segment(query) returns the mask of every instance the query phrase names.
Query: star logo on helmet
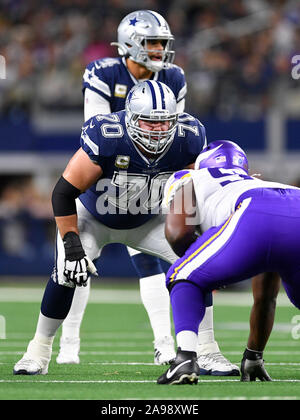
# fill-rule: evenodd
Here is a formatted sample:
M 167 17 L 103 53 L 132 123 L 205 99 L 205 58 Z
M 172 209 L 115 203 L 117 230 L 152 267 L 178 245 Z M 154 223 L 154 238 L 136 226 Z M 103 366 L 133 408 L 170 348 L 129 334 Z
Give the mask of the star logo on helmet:
M 132 20 L 131 18 L 130 21 L 129 25 L 135 26 L 138 21 L 135 16 Z

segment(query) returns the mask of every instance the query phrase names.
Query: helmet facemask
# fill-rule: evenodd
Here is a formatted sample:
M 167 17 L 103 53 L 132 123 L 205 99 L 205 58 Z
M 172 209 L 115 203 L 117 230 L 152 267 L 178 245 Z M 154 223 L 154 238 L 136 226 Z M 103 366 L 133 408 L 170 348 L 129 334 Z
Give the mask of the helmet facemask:
M 177 126 L 177 114 L 170 115 L 168 111 L 164 110 L 160 111 L 152 110 L 149 115 L 146 115 L 131 113 L 127 121 L 127 126 L 128 132 L 133 142 L 140 146 L 145 151 L 153 155 L 162 153 L 172 142 L 174 137 Z M 169 126 L 167 130 L 148 130 L 140 127 L 140 120 L 147 122 L 168 122 Z
M 172 48 L 174 41 L 173 37 L 164 38 L 154 37 L 143 37 L 139 35 L 135 34 L 132 39 L 138 46 L 136 55 L 131 55 L 130 58 L 134 61 L 146 67 L 149 71 L 157 72 L 165 68 L 168 68 L 170 64 L 174 61 L 175 52 Z M 154 40 L 161 41 L 165 49 L 161 50 L 150 49 L 147 46 L 148 41 L 152 41 Z M 152 60 L 150 57 L 157 54 L 161 57 L 161 61 Z

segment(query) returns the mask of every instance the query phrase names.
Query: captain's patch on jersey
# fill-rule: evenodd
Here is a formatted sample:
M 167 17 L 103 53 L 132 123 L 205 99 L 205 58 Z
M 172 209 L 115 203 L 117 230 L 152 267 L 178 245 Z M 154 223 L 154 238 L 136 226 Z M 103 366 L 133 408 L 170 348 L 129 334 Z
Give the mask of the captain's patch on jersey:
M 127 93 L 127 85 L 120 84 L 116 84 L 115 87 L 114 96 L 117 97 L 125 98 Z
M 130 157 L 131 156 L 118 155 L 116 158 L 115 162 L 115 166 L 121 169 L 127 169 L 129 167 Z

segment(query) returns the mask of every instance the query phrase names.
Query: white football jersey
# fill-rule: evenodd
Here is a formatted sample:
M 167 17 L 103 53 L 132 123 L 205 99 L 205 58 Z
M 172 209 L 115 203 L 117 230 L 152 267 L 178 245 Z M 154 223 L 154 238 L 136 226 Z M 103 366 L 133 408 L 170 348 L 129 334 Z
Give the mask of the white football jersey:
M 240 196 L 248 190 L 259 188 L 266 188 L 297 189 L 297 187 L 279 183 L 264 181 L 248 175 L 244 170 L 240 169 L 206 168 L 198 170 L 184 170 L 174 173 L 168 180 L 165 187 L 163 205 L 164 210 L 168 209 L 177 191 L 185 184 L 192 181 L 194 186 L 196 199 L 197 215 L 193 224 L 200 225 L 203 232 L 213 226 L 217 226 L 221 224 L 234 212 Z M 189 224 L 193 220 L 190 217 Z

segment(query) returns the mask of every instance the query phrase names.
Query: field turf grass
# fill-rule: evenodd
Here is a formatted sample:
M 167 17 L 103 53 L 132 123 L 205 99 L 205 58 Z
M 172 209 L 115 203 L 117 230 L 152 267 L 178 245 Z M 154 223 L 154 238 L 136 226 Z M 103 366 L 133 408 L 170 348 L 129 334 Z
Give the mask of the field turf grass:
M 0 400 L 170 400 L 218 400 L 229 399 L 256 400 L 260 399 L 289 400 L 300 399 L 300 330 L 297 326 L 300 322 L 299 311 L 286 301 L 283 295 L 278 301 L 275 326 L 264 354 L 267 369 L 274 382 L 261 382 L 241 383 L 238 377 L 221 377 L 201 376 L 197 385 L 173 386 L 158 386 L 155 381 L 168 367 L 153 365 L 153 337 L 146 313 L 140 301 L 137 285 L 120 289 L 115 285 L 110 288 L 97 286 L 91 291 L 91 296 L 81 328 L 81 348 L 79 365 L 58 365 L 55 360 L 58 350 L 60 330 L 55 339 L 53 353 L 48 375 L 32 376 L 14 376 L 12 372 L 14 364 L 20 359 L 34 333 L 39 310 L 43 287 L 18 285 L 9 286 L 1 284 L 0 289 L 0 321 L 2 328 L 0 343 Z M 234 292 L 222 291 L 215 294 L 215 306 L 214 313 L 215 335 L 224 355 L 239 366 L 248 335 L 248 323 L 251 301 L 251 292 Z

